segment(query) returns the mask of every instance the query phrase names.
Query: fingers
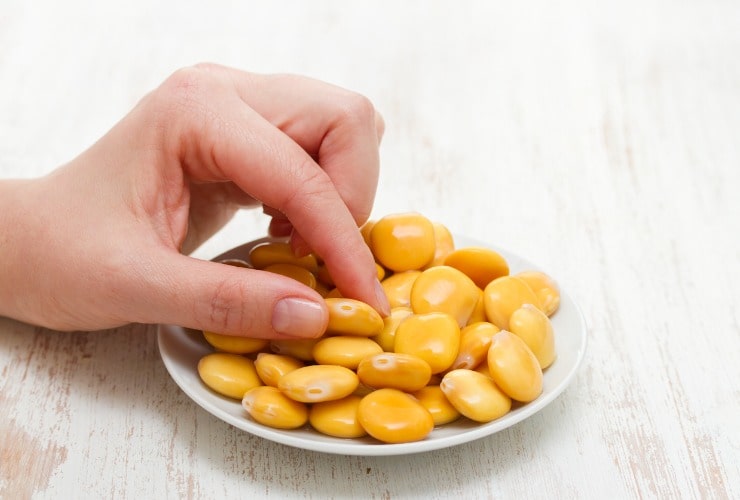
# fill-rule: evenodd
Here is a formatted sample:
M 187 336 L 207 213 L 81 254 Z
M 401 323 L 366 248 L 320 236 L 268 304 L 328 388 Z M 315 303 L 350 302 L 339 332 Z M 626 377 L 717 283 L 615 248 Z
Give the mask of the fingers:
M 230 180 L 251 196 L 282 214 L 309 247 L 324 259 L 342 294 L 365 301 L 384 314 L 390 310 L 387 301 L 377 281 L 373 257 L 358 230 L 357 220 L 368 217 L 377 181 L 378 134 L 374 112 L 370 106 L 362 105 L 358 114 L 336 114 L 329 120 L 319 117 L 313 128 L 301 118 L 283 126 L 298 132 L 298 140 L 279 129 L 259 112 L 244 103 L 235 92 L 225 92 L 222 80 L 193 81 L 194 75 L 185 75 L 191 79 L 180 84 L 186 87 L 186 103 L 195 115 L 181 124 L 175 153 L 186 167 L 190 176 L 205 181 Z M 319 158 L 323 154 L 334 167 L 331 171 L 316 163 L 311 155 L 310 148 L 319 149 Z M 319 108 L 305 107 L 296 111 L 299 118 L 306 113 L 320 116 Z M 354 159 L 356 166 L 339 165 L 340 158 Z M 287 223 L 275 222 L 274 231 L 287 231 Z M 291 108 L 291 102 L 281 102 L 282 108 Z M 174 125 L 169 123 L 168 131 L 173 131 Z
M 351 91 L 309 78 L 292 75 L 257 76 L 230 68 L 208 65 L 209 70 L 227 77 L 242 100 L 264 118 L 286 134 L 302 148 L 311 155 L 328 175 L 358 225 L 366 221 L 371 212 L 377 186 L 379 167 L 379 146 L 385 127 L 382 117 L 367 98 Z
M 314 338 L 324 334 L 328 320 L 328 312 L 324 301 L 318 293 L 289 278 L 261 271 L 239 268 L 191 258 L 176 253 L 167 254 L 150 266 L 144 278 L 148 285 L 142 289 L 139 281 L 139 302 L 135 308 L 136 314 L 141 314 L 139 321 L 149 323 L 163 322 L 222 334 L 274 339 L 285 338 Z

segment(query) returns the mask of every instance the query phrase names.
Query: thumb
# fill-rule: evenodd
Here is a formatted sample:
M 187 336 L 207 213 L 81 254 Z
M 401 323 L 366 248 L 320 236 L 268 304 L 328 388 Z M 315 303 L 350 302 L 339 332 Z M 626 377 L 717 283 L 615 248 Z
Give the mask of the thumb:
M 324 299 L 314 290 L 290 278 L 272 273 L 195 259 L 177 253 L 167 255 L 148 271 L 145 281 L 148 285 L 144 290 L 138 289 L 141 296 L 139 308 L 143 313 L 143 322 L 172 324 L 229 335 L 271 339 L 290 338 L 316 338 L 324 333 L 328 322 L 328 312 Z

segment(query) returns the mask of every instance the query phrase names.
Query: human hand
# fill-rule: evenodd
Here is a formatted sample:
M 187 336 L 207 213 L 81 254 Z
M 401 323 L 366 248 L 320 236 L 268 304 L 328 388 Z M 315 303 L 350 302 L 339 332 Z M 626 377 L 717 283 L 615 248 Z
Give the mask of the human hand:
M 325 261 L 341 293 L 367 302 L 384 314 L 389 305 L 377 281 L 373 258 L 357 228 L 370 215 L 378 177 L 378 147 L 385 125 L 367 98 L 327 84 L 296 76 L 251 74 L 215 65 L 200 65 L 178 71 L 147 96 L 105 136 L 74 160 L 41 179 L 0 182 L 0 236 L 0 314 L 59 330 L 108 328 L 132 322 L 168 323 L 227 334 L 269 338 L 314 337 L 322 333 L 329 317 L 320 294 L 284 276 L 208 262 L 185 256 L 226 223 L 240 206 L 262 206 L 271 217 L 270 232 L 274 235 L 290 235 L 296 253 L 316 252 Z

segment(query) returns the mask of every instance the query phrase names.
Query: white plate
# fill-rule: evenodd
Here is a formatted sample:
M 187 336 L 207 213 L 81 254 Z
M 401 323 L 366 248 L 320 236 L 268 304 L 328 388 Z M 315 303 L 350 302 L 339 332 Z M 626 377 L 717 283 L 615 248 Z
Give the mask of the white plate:
M 426 439 L 416 442 L 397 444 L 382 444 L 371 438 L 355 439 L 343 439 L 322 435 L 308 427 L 295 430 L 279 430 L 269 428 L 250 420 L 239 402 L 218 395 L 207 388 L 200 380 L 196 367 L 200 358 L 213 350 L 203 339 L 201 332 L 170 325 L 160 325 L 158 338 L 160 354 L 167 369 L 174 380 L 185 393 L 204 409 L 218 418 L 240 429 L 272 441 L 299 448 L 336 454 L 373 456 L 410 454 L 444 448 L 468 442 L 499 432 L 537 413 L 554 400 L 570 383 L 583 359 L 586 348 L 586 327 L 584 319 L 578 307 L 562 288 L 560 308 L 551 318 L 555 333 L 557 357 L 555 362 L 545 370 L 543 393 L 533 402 L 516 407 L 506 415 L 490 423 L 480 424 L 462 418 L 455 422 L 436 428 Z M 507 259 L 512 273 L 537 268 L 527 261 L 500 248 L 482 243 L 466 237 L 455 235 L 456 247 L 473 246 L 485 246 L 495 249 Z M 221 255 L 218 259 L 236 257 L 247 261 L 248 251 L 252 246 L 268 239 L 263 239 L 235 248 Z

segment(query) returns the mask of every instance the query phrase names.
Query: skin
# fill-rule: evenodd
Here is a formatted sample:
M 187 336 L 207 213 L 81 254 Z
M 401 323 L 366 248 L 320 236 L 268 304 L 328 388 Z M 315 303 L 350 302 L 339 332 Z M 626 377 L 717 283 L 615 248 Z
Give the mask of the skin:
M 374 260 L 357 229 L 370 215 L 377 185 L 379 164 L 378 148 L 384 129 L 382 118 L 364 96 L 317 81 L 292 75 L 257 75 L 208 64 L 180 69 L 140 101 L 135 108 L 94 145 L 70 162 L 38 180 L 0 180 L 0 315 L 59 330 L 98 330 L 132 322 L 173 324 L 227 334 L 262 338 L 315 337 L 323 333 L 328 317 L 324 301 L 315 291 L 279 275 L 207 262 L 186 256 L 221 228 L 242 207 L 261 207 L 271 217 L 270 234 L 290 236 L 296 254 L 314 251 L 324 259 L 343 295 L 367 302 L 385 316 L 390 309 L 377 281 Z

